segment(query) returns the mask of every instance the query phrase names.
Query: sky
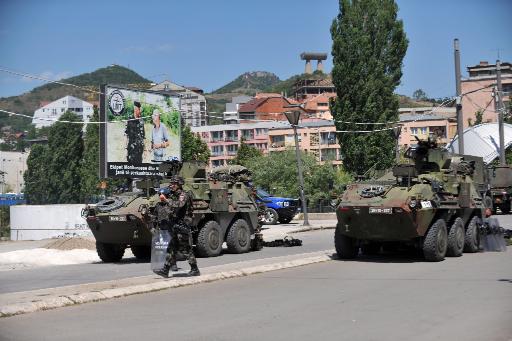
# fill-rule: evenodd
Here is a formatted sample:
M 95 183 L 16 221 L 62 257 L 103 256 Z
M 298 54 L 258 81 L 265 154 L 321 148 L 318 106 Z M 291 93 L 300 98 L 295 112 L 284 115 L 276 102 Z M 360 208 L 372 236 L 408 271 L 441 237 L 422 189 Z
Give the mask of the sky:
M 178 84 L 199 87 L 210 93 L 246 71 L 269 71 L 284 79 L 304 71 L 304 61 L 299 59 L 300 52 L 309 51 L 329 53 L 324 69 L 329 72 L 332 68 L 330 25 L 339 11 L 338 0 L 267 0 L 251 1 L 229 0 L 164 1 L 30 0 L 0 0 L 0 68 L 36 75 L 55 80 L 85 73 L 113 64 L 126 66 L 148 79 L 158 82 L 168 79 Z M 498 58 L 503 62 L 512 62 L 512 1 L 508 0 L 398 0 L 398 16 L 403 22 L 409 45 L 403 64 L 402 83 L 394 92 L 410 96 L 416 89 L 423 89 L 429 97 L 436 98 L 455 95 L 453 43 L 454 38 L 460 39 L 462 76 L 468 75 L 465 68 L 485 60 L 494 63 Z M 45 83 L 0 71 L 0 97 L 19 95 Z

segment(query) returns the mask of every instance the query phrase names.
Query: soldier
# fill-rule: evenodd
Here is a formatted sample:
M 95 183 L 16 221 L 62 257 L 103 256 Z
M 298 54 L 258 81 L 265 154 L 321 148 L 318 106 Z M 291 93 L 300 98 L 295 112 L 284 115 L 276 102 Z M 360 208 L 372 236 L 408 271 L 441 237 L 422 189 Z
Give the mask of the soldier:
M 134 118 L 128 121 L 126 128 L 125 133 L 128 139 L 127 146 L 127 162 L 131 164 L 141 164 L 144 146 L 144 141 L 145 135 L 143 118 L 141 118 L 141 106 L 140 102 L 136 101 L 134 103 Z
M 193 208 L 192 198 L 190 193 L 184 191 L 182 187 L 184 182 L 182 177 L 174 176 L 171 181 L 169 198 L 167 202 L 171 210 L 170 219 L 170 226 L 171 240 L 168 247 L 166 260 L 163 268 L 155 271 L 155 273 L 163 277 L 168 277 L 169 270 L 178 271 L 177 262 L 177 253 L 180 247 L 184 247 L 185 251 L 188 255 L 188 259 L 191 269 L 188 274 L 191 276 L 199 276 L 200 272 L 198 268 L 196 259 L 194 254 L 192 230 Z

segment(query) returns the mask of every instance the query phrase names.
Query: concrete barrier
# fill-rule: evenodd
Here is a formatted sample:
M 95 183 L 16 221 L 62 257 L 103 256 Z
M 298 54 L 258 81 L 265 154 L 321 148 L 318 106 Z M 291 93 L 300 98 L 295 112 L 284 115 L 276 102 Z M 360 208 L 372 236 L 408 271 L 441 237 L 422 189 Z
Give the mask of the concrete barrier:
M 81 211 L 84 206 L 83 204 L 66 204 L 64 205 L 16 205 L 10 207 L 11 231 L 11 240 L 37 240 L 60 237 L 72 237 L 76 236 L 91 237 L 92 233 L 88 227 L 85 219 L 81 215 Z

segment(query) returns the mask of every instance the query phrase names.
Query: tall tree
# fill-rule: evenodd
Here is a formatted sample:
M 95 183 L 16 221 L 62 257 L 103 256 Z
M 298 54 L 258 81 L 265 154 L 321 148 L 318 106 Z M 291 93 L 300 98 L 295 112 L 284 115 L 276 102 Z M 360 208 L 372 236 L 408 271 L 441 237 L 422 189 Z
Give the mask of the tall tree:
M 247 166 L 247 163 L 252 159 L 258 157 L 262 157 L 263 153 L 258 149 L 245 143 L 245 139 L 242 137 L 241 143 L 236 155 L 236 157 L 229 163 L 245 166 Z
M 331 106 L 337 129 L 343 131 L 362 131 L 375 130 L 384 126 L 371 124 L 361 125 L 354 123 L 383 123 L 397 120 L 399 103 L 397 96 L 392 93 L 399 84 L 402 74 L 401 68 L 408 44 L 403 28 L 402 21 L 397 19 L 397 6 L 393 0 L 339 0 L 340 12 L 331 25 L 333 65 L 332 75 L 337 94 L 337 98 Z M 343 152 L 345 169 L 351 172 L 362 173 L 375 164 L 379 169 L 391 166 L 395 153 L 395 140 L 392 130 L 370 133 L 339 133 L 338 138 Z
M 207 162 L 210 156 L 210 152 L 206 143 L 200 139 L 200 138 L 193 134 L 189 126 L 183 124 L 182 135 L 182 160 L 186 161 L 190 161 L 195 160 Z
M 31 148 L 30 153 L 27 159 L 27 169 L 24 174 L 24 181 L 25 185 L 24 192 L 28 204 L 46 204 L 49 202 L 48 197 L 48 191 L 49 183 L 47 174 L 48 172 L 48 161 L 49 157 L 48 148 L 46 145 L 40 145 L 36 144 Z
M 79 203 L 82 192 L 81 187 L 81 171 L 83 151 L 84 146 L 82 136 L 83 125 L 77 115 L 71 112 L 66 112 L 61 117 L 50 129 L 48 139 L 48 181 L 49 203 Z M 67 123 L 62 121 L 78 122 L 76 123 Z
M 87 124 L 84 140 L 84 149 L 81 170 L 81 189 L 82 193 L 81 198 L 87 202 L 93 195 L 98 195 L 100 191 L 98 187 L 99 181 L 99 124 Z M 99 116 L 98 109 L 95 105 L 93 115 L 91 119 L 92 122 L 99 122 Z

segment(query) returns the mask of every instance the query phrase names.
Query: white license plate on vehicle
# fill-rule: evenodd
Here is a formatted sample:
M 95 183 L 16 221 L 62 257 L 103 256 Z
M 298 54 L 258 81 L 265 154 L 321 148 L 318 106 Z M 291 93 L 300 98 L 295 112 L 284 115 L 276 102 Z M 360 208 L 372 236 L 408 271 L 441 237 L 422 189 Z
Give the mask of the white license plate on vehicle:
M 421 201 L 421 208 L 432 208 L 432 205 L 430 201 Z
M 109 221 L 114 221 L 118 222 L 116 221 L 122 222 L 127 221 L 127 220 L 126 216 L 109 216 Z
M 369 210 L 369 214 L 392 214 L 392 208 L 388 207 L 389 208 L 375 207 L 370 207 Z

